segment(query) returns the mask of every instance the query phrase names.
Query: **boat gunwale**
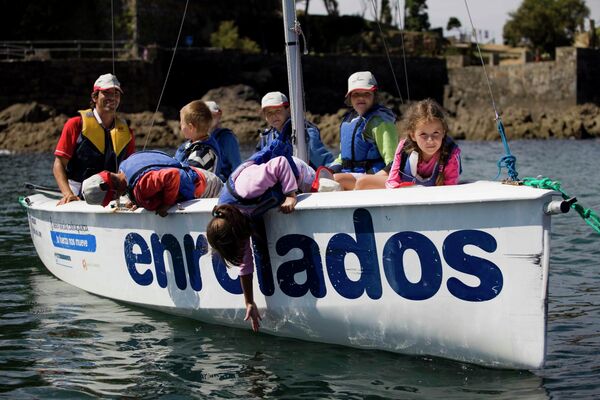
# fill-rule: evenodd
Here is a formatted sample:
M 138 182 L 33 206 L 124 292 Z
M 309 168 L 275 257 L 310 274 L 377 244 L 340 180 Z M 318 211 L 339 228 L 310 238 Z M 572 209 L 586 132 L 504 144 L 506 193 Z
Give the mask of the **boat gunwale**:
M 555 191 L 535 188 L 519 185 L 509 185 L 493 181 L 477 181 L 453 186 L 425 187 L 418 186 L 392 190 L 382 189 L 363 191 L 330 192 L 316 193 L 303 193 L 298 195 L 297 211 L 354 208 L 396 207 L 417 206 L 438 206 L 464 204 L 477 204 L 493 202 L 529 201 L 559 195 Z M 27 209 L 66 213 L 83 213 L 104 214 L 113 213 L 121 215 L 126 214 L 134 215 L 154 212 L 143 209 L 138 209 L 134 211 L 122 208 L 115 208 L 113 202 L 109 208 L 96 205 L 89 205 L 84 202 L 73 202 L 57 207 L 55 199 L 43 194 L 35 194 L 26 197 Z M 176 204 L 169 210 L 169 214 L 190 214 L 210 212 L 217 203 L 217 197 L 208 199 L 196 199 Z M 470 192 L 465 192 L 464 188 L 474 189 Z M 345 198 L 340 203 L 340 194 Z

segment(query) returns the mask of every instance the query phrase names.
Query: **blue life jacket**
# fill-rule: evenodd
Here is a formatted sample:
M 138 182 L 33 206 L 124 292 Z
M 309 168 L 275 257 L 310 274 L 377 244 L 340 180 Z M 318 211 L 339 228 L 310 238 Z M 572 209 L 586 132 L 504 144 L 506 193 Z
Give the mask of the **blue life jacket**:
M 219 145 L 213 136 L 209 136 L 207 139 L 200 141 L 192 142 L 188 140 L 181 145 L 179 147 L 176 151 L 174 158 L 180 162 L 212 172 L 223 180 L 224 179 L 221 173 L 222 163 L 222 158 Z M 199 161 L 195 159 L 189 159 L 190 155 L 195 152 L 198 153 Z
M 296 165 L 292 158 L 293 152 L 291 141 L 291 131 L 292 127 L 290 118 L 283 126 L 281 133 L 271 141 L 269 145 L 256 152 L 248 159 L 256 164 L 262 164 L 277 156 L 284 156 L 287 160 L 293 172 L 295 177 L 300 176 Z
M 279 136 L 279 132 L 274 127 L 270 127 L 259 133 L 259 139 L 255 149 L 258 151 L 263 149 L 269 145 L 273 140 Z
M 376 104 L 363 116 L 359 116 L 355 111 L 351 111 L 344 116 L 340 128 L 341 151 L 342 165 L 342 172 L 373 173 L 377 172 L 385 167 L 385 163 L 374 141 L 365 139 L 362 134 L 370 120 L 375 117 L 379 117 L 388 122 L 395 123 L 396 118 L 394 113 L 390 110 L 382 105 Z
M 439 167 L 437 162 L 434 167 L 431 176 L 427 178 L 420 178 L 415 175 L 417 171 L 412 172 L 410 163 L 408 162 L 410 155 L 403 151 L 402 150 L 400 165 L 400 177 L 403 182 L 412 182 L 418 185 L 425 186 L 435 186 L 438 175 L 445 167 L 445 165 Z M 451 154 L 457 146 L 453 139 L 447 135 L 446 136 L 441 147 L 450 146 L 448 155 Z M 462 165 L 461 168 L 461 172 L 462 172 Z
M 217 143 L 221 154 L 221 174 L 225 181 L 231 174 L 241 163 L 241 158 L 239 144 L 238 140 L 234 132 L 227 128 L 217 128 L 211 132 L 211 137 L 213 137 Z
M 305 120 L 305 139 L 309 158 L 308 162 L 310 166 L 316 169 L 320 166 L 329 164 L 334 161 L 334 156 L 327 150 L 322 142 L 319 129 L 317 126 L 309 121 Z M 270 145 L 274 139 L 278 139 L 281 133 L 272 127 L 260 133 L 259 141 L 256 147 L 256 150 L 261 150 Z M 291 119 L 288 119 L 285 124 L 290 123 Z M 281 129 L 284 130 L 285 126 Z
M 295 177 L 299 176 L 298 170 L 296 165 L 292 158 L 292 147 L 289 141 L 289 131 L 291 128 L 291 124 L 289 120 L 284 126 L 282 134 L 277 138 L 273 140 L 269 146 L 253 154 L 247 161 L 243 163 L 230 175 L 221 191 L 218 204 L 232 204 L 247 211 L 252 217 L 257 217 L 263 214 L 271 208 L 278 206 L 284 201 L 285 197 L 280 184 L 277 184 L 258 197 L 248 199 L 241 196 L 236 192 L 234 183 L 241 171 L 251 165 L 259 165 L 265 163 L 274 157 L 285 156 L 291 167 Z
M 185 163 L 182 163 L 162 151 L 149 150 L 135 153 L 121 163 L 119 169 L 124 173 L 127 180 L 127 190 L 130 200 L 135 203 L 135 198 L 133 195 L 133 190 L 136 184 L 143 175 L 149 171 L 158 170 L 166 168 L 178 168 L 180 175 L 179 195 L 182 200 L 187 200 L 194 199 L 195 186 L 194 182 L 199 178 L 197 173 Z

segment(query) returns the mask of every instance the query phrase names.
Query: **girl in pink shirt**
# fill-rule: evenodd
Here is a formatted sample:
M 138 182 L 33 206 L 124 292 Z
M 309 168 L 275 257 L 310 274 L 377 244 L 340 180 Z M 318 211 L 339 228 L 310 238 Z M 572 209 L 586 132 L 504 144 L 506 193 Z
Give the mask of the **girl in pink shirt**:
M 245 320 L 250 320 L 253 331 L 258 331 L 261 318 L 254 300 L 252 286 L 254 267 L 251 238 L 255 229 L 254 221 L 269 209 L 277 206 L 282 213 L 292 213 L 297 203 L 296 192 L 310 192 L 315 175 L 315 171 L 303 161 L 294 157 L 277 156 L 263 163 L 257 164 L 250 160 L 243 163 L 232 173 L 219 199 L 219 204 L 213 208 L 213 218 L 206 227 L 207 239 L 213 250 L 221 256 L 227 264 L 239 267 L 239 275 L 246 308 Z M 290 164 L 292 162 L 296 165 L 297 175 Z
M 425 186 L 453 185 L 457 184 L 461 172 L 460 149 L 457 144 L 447 135 L 448 127 L 444 111 L 438 103 L 431 99 L 425 99 L 412 106 L 407 113 L 407 129 L 409 133 L 406 139 L 401 140 L 397 148 L 392 166 L 386 184 L 386 188 L 396 188 L 405 186 L 407 182 Z

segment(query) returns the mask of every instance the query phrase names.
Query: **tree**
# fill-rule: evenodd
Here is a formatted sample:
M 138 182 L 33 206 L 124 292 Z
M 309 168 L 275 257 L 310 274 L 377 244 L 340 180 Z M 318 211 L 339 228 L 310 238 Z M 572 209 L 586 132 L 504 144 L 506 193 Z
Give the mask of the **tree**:
M 222 21 L 219 26 L 216 32 L 212 33 L 210 37 L 211 46 L 224 49 L 236 49 L 252 53 L 256 53 L 260 52 L 260 48 L 257 43 L 250 39 L 245 37 L 239 37 L 238 28 L 233 21 Z
M 338 8 L 338 4 L 337 0 L 323 0 L 323 1 L 327 14 L 331 16 L 338 16 L 339 14 Z
M 503 29 L 504 42 L 514 46 L 525 45 L 535 52 L 539 51 L 554 55 L 555 47 L 569 45 L 573 43 L 577 28 L 582 25 L 585 18 L 589 16 L 589 10 L 586 6 L 584 0 L 524 0 L 515 12 L 508 13 L 510 17 Z
M 405 0 L 405 14 L 404 29 L 411 31 L 425 31 L 430 28 L 429 17 L 427 12 L 427 8 L 426 0 Z
M 392 13 L 389 0 L 381 0 L 381 2 L 380 21 L 384 24 L 391 25 L 392 23 Z
M 447 23 L 446 30 L 449 31 L 453 30 L 454 29 L 458 29 L 462 27 L 462 25 L 460 21 L 457 17 L 450 17 Z

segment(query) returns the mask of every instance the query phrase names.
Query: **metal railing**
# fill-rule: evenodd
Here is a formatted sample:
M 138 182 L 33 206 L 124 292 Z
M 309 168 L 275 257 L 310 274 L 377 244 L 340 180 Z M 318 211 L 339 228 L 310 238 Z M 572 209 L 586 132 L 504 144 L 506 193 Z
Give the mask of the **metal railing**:
M 0 42 L 0 60 L 43 60 L 61 58 L 80 58 L 105 57 L 110 58 L 113 54 L 113 42 L 109 40 L 46 40 L 42 41 L 34 40 L 26 41 L 4 41 Z M 133 59 L 138 58 L 138 47 L 131 41 L 120 40 L 114 42 L 114 49 L 115 57 L 122 59 Z

